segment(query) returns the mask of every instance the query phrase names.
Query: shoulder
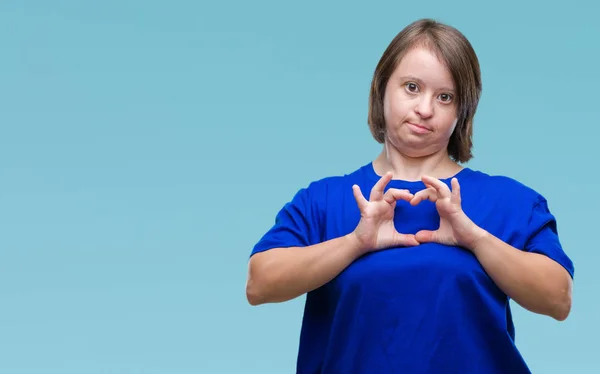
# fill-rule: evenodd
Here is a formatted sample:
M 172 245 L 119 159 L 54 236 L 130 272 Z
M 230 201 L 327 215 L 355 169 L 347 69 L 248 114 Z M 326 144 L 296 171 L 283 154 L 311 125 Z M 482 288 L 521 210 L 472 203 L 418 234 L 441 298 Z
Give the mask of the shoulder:
M 490 194 L 494 194 L 505 198 L 522 202 L 528 202 L 534 205 L 545 201 L 545 198 L 535 189 L 512 177 L 506 175 L 490 174 L 483 171 L 475 170 L 471 170 L 467 183 L 470 185 L 473 191 L 480 191 L 480 193 L 484 191 Z
M 315 198 L 338 193 L 344 190 L 350 189 L 350 192 L 353 184 L 363 184 L 364 180 L 368 178 L 368 169 L 369 165 L 367 164 L 350 171 L 324 177 L 311 181 L 304 187 L 300 189 L 300 192 L 308 196 Z
M 353 196 L 352 185 L 360 183 L 363 166 L 353 171 L 324 177 L 309 182 L 297 190 L 293 198 L 286 203 L 278 214 L 278 219 L 282 222 L 289 217 L 288 221 L 303 222 L 312 227 L 311 232 L 318 233 L 323 224 L 326 220 L 328 215 L 333 212 L 338 212 L 344 207 L 348 200 L 348 196 Z

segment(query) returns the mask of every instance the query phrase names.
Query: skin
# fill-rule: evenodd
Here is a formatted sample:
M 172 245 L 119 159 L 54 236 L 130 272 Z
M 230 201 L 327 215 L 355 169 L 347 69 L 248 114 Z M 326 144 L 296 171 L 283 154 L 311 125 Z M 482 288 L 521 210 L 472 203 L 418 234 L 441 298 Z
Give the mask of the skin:
M 550 316 L 558 320 L 566 319 L 571 309 L 572 279 L 566 270 L 556 262 L 543 255 L 525 252 L 511 246 L 474 224 L 461 208 L 460 186 L 456 178 L 452 178 L 451 189 L 438 179 L 451 177 L 461 170 L 461 166 L 452 161 L 447 152 L 448 142 L 457 122 L 453 80 L 446 66 L 428 48 L 416 47 L 406 54 L 390 78 L 385 92 L 384 111 L 386 122 L 386 138 L 382 152 L 372 163 L 381 178 L 372 189 L 367 200 L 358 186 L 353 186 L 353 193 L 361 213 L 361 219 L 353 232 L 345 236 L 303 248 L 277 248 L 256 254 L 250 259 L 247 286 L 247 298 L 251 305 L 289 300 L 326 284 L 359 257 L 371 252 L 397 246 L 413 246 L 428 242 L 462 246 L 473 253 L 490 276 L 507 295 L 523 307 L 533 312 Z M 440 218 L 440 227 L 434 231 L 421 231 L 414 235 L 397 232 L 393 223 L 395 205 L 398 200 L 406 200 L 415 206 L 425 199 L 435 202 Z M 413 195 L 406 190 L 384 189 L 393 178 L 407 180 L 422 180 L 427 188 Z
M 420 180 L 422 175 L 430 175 L 440 178 L 446 178 L 456 174 L 462 167 L 451 160 L 447 152 L 447 145 L 457 123 L 455 92 L 454 84 L 450 73 L 434 54 L 427 49 L 416 47 L 408 52 L 402 59 L 390 78 L 386 87 L 384 98 L 384 115 L 386 123 L 386 136 L 382 152 L 374 161 L 375 172 L 383 176 L 386 171 L 393 171 L 394 178 L 411 181 Z M 412 124 L 427 128 L 425 133 L 417 132 Z

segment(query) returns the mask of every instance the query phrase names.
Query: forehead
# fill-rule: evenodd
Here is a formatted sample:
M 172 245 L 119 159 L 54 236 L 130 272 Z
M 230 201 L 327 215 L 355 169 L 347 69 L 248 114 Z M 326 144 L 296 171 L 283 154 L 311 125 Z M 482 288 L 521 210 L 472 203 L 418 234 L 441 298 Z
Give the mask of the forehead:
M 428 85 L 442 88 L 454 89 L 454 84 L 451 73 L 443 61 L 441 61 L 436 53 L 425 47 L 415 47 L 407 51 L 394 71 L 393 76 L 399 77 L 414 77 Z

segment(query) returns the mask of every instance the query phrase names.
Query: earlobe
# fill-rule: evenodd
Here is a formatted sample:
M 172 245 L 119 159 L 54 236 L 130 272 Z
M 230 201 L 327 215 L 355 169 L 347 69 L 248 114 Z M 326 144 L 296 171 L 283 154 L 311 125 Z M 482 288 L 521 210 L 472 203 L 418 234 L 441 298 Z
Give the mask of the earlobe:
M 454 133 L 456 130 L 458 126 L 457 127 L 458 122 L 458 118 L 455 118 L 454 122 L 453 120 L 452 131 L 452 135 L 454 135 Z

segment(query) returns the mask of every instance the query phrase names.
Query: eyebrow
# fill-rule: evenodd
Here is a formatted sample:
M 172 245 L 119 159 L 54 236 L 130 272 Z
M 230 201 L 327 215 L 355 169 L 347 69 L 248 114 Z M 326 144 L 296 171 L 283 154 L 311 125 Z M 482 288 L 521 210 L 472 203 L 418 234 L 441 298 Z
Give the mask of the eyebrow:
M 410 80 L 415 81 L 420 84 L 424 86 L 424 82 L 420 79 L 414 76 L 408 75 L 409 76 L 404 76 L 400 77 L 400 79 L 405 80 Z M 447 87 L 442 87 L 441 89 L 445 91 L 449 91 L 454 93 L 455 91 L 454 89 Z

